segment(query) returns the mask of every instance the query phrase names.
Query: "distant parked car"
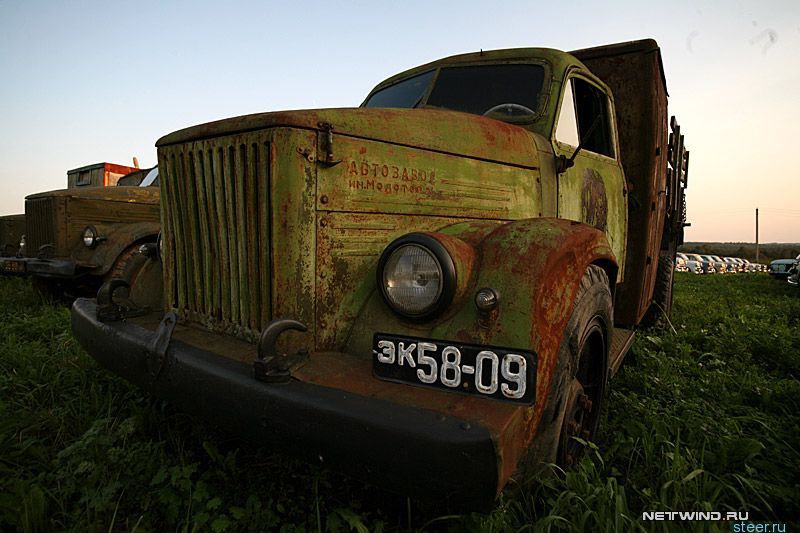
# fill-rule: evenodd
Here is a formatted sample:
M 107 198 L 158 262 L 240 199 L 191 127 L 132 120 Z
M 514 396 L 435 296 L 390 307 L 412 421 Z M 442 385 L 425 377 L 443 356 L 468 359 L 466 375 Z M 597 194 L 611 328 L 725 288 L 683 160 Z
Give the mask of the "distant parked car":
M 800 254 L 795 259 L 794 263 L 789 270 L 789 275 L 787 281 L 792 285 L 800 287 Z
M 729 257 L 724 257 L 722 258 L 725 263 L 726 267 L 726 271 L 730 273 L 736 273 L 741 271 L 740 265 L 735 258 Z
M 701 271 L 700 273 L 706 274 L 710 273 L 714 273 L 714 269 L 713 262 L 695 253 L 688 253 L 684 255 L 693 260 L 697 262 L 700 267 Z
M 768 269 L 769 274 L 774 277 L 778 279 L 786 279 L 789 275 L 789 271 L 796 262 L 796 260 L 792 259 L 779 259 L 771 262 Z
M 675 271 L 680 272 L 687 272 L 689 271 L 687 263 L 687 259 L 685 255 L 681 253 L 677 253 L 675 261 Z
M 708 257 L 712 260 L 717 273 L 727 273 L 727 263 L 717 255 L 708 255 Z
M 744 258 L 740 260 L 743 262 L 744 270 L 746 272 L 756 272 L 760 271 L 759 269 L 760 265 L 757 263 L 753 263 L 748 260 L 749 259 Z
M 678 256 L 682 257 L 683 263 L 683 271 L 690 272 L 696 274 L 703 274 L 703 268 L 700 262 L 689 254 L 679 253 Z

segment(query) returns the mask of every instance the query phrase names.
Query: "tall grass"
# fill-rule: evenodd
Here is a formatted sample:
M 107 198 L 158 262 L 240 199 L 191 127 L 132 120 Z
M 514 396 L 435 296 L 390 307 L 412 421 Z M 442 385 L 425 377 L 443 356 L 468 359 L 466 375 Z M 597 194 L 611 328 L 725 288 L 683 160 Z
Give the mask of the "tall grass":
M 600 441 L 588 445 L 586 457 L 574 468 L 513 484 L 490 514 L 454 515 L 434 502 L 413 501 L 368 486 L 316 464 L 293 460 L 216 430 L 149 397 L 98 367 L 69 334 L 69 312 L 63 306 L 39 299 L 25 280 L 0 278 L 0 530 L 173 531 L 405 531 L 410 529 L 508 531 L 605 531 L 668 530 L 729 531 L 728 524 L 642 522 L 642 511 L 748 511 L 752 520 L 796 523 L 800 517 L 800 380 L 800 291 L 758 275 L 702 277 L 679 275 L 672 326 L 641 332 L 607 398 Z

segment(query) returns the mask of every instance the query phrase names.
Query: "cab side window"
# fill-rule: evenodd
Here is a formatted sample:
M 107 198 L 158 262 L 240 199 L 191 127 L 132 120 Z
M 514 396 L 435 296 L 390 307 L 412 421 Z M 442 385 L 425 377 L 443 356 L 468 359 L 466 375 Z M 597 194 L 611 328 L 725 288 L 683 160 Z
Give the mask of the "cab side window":
M 555 135 L 556 140 L 576 147 L 582 142 L 582 149 L 610 157 L 615 157 L 610 115 L 610 105 L 607 96 L 599 89 L 586 81 L 579 78 L 571 78 L 566 88 Z
M 563 100 L 559 115 L 555 137 L 558 142 L 564 143 L 574 147 L 578 147 L 579 141 L 577 122 L 573 92 L 573 79 L 566 86 Z

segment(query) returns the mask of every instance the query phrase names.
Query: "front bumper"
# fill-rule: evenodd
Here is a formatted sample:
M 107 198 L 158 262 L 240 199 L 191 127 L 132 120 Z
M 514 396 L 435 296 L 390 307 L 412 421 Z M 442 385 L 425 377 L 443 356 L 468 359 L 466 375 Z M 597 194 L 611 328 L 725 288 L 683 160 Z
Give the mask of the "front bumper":
M 81 274 L 82 270 L 74 261 L 55 259 L 44 259 L 25 257 L 0 257 L 0 272 L 7 273 L 27 274 L 45 277 L 64 278 L 73 278 Z
M 345 472 L 391 490 L 419 498 L 437 498 L 457 507 L 484 508 L 492 504 L 498 489 L 497 453 L 489 430 L 476 423 L 430 410 L 359 395 L 337 389 L 294 380 L 285 384 L 269 384 L 254 380 L 253 366 L 229 359 L 173 339 L 158 365 L 153 364 L 156 333 L 127 322 L 101 323 L 96 318 L 97 305 L 94 300 L 77 299 L 72 307 L 72 326 L 74 334 L 90 355 L 107 368 L 151 393 L 203 418 L 256 441 L 298 452 L 303 456 L 335 465 Z

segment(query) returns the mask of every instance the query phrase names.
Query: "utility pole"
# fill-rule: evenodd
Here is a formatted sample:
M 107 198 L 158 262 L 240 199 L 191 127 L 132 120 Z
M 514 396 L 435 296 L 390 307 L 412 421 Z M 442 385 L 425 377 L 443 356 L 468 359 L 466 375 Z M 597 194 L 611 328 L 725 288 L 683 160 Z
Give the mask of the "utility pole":
M 756 232 L 755 230 L 756 244 L 756 254 L 755 259 L 756 263 L 759 263 L 759 211 L 756 207 L 755 214 L 755 224 Z

